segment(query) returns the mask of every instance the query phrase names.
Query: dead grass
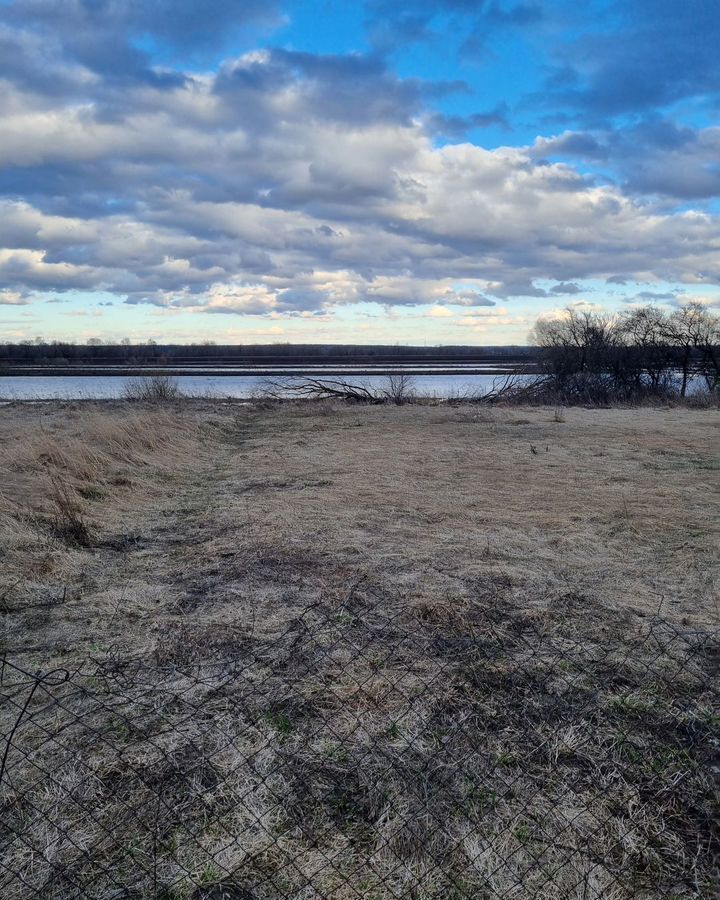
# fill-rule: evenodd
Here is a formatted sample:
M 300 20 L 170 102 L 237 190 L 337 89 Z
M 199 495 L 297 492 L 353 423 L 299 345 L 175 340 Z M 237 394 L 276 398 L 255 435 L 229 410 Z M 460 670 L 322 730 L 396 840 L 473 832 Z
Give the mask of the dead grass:
M 131 539 L 130 532 L 145 515 L 154 522 L 172 494 L 173 485 L 186 472 L 196 470 L 203 452 L 199 422 L 185 420 L 181 414 L 149 409 L 131 413 L 123 404 L 93 405 L 59 404 L 53 406 L 26 404 L 3 408 L 0 436 L 0 593 L 6 596 L 6 603 L 29 611 L 46 601 L 48 592 L 61 593 L 86 596 L 88 585 L 92 596 L 95 568 L 103 580 L 115 576 L 106 557 L 96 557 L 98 545 Z M 47 624 L 56 630 L 51 638 L 59 638 L 63 628 L 51 616 Z M 15 621 L 5 623 L 12 632 Z
M 48 496 L 54 507 L 54 515 L 52 522 L 55 531 L 58 536 L 65 539 L 69 543 L 84 547 L 90 546 L 92 542 L 92 534 L 84 515 L 79 498 L 96 496 L 101 490 L 91 485 L 78 487 L 75 491 L 66 481 L 54 473 L 50 476 L 51 488 Z
M 717 896 L 720 842 L 714 769 L 720 732 L 717 582 L 717 412 L 706 410 L 477 410 L 469 406 L 351 408 L 300 404 L 259 409 L 198 402 L 177 413 L 130 412 L 120 403 L 82 409 L 18 406 L 1 409 L 1 600 L 6 658 L 27 673 L 59 666 L 71 673 L 66 682 L 39 685 L 11 745 L 2 792 L 3 898 L 82 896 L 391 899 L 547 898 L 569 900 Z M 88 547 L 54 528 L 49 476 L 60 477 L 93 529 Z M 28 695 L 33 678 L 5 666 L 1 731 L 8 734 Z

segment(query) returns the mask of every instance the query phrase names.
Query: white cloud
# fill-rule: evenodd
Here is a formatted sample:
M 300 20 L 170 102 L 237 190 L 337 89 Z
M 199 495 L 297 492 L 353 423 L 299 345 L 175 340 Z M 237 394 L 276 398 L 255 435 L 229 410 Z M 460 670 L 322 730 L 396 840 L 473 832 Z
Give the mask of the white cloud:
M 179 310 L 275 316 L 312 314 L 361 301 L 397 305 L 492 307 L 495 298 L 550 297 L 536 282 L 555 282 L 555 293 L 574 293 L 582 279 L 605 278 L 711 285 L 720 284 L 720 219 L 704 212 L 665 212 L 625 194 L 618 186 L 593 183 L 568 164 L 539 162 L 536 150 L 501 148 L 491 151 L 467 143 L 436 147 L 418 117 L 402 110 L 409 87 L 383 72 L 371 74 L 369 86 L 389 88 L 382 103 L 368 90 L 366 107 L 355 109 L 333 99 L 332 89 L 364 106 L 351 70 L 338 76 L 329 63 L 262 51 L 227 63 L 217 75 L 193 76 L 171 88 L 139 83 L 100 101 L 79 103 L 11 85 L 0 108 L 1 160 L 27 198 L 0 202 L 0 281 L 9 297 L 35 290 L 103 289 L 137 304 L 146 302 Z M 96 82 L 88 75 L 84 89 L 91 94 Z
M 6 305 L 7 306 L 14 306 L 29 305 L 30 300 L 17 291 L 0 290 L 0 306 Z

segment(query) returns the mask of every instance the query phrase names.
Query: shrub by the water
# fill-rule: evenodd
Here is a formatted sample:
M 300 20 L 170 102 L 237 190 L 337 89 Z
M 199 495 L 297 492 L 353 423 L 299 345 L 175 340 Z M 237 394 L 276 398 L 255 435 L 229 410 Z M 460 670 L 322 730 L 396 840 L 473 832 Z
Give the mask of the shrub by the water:
M 145 377 L 132 378 L 127 381 L 124 387 L 123 394 L 124 398 L 131 401 L 166 402 L 178 399 L 182 396 L 177 379 L 171 376 L 159 374 Z

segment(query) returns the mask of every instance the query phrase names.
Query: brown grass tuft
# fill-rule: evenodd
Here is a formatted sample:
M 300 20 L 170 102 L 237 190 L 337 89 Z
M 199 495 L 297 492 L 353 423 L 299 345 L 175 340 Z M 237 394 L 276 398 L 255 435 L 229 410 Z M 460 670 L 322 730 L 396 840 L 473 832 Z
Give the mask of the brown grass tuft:
M 51 487 L 49 493 L 50 500 L 54 506 L 54 526 L 57 533 L 64 539 L 71 543 L 81 547 L 89 547 L 92 542 L 91 531 L 84 515 L 82 507 L 77 498 L 77 494 L 66 482 L 56 475 L 50 475 Z

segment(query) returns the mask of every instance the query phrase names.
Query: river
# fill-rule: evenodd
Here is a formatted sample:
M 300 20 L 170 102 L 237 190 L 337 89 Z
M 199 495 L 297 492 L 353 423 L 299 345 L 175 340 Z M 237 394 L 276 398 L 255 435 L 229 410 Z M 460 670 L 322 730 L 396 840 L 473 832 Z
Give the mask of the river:
M 120 375 L 24 375 L 0 376 L 0 400 L 88 400 L 122 398 L 130 376 Z M 189 396 L 218 398 L 249 399 L 262 393 L 269 377 L 265 374 L 172 374 L 182 393 Z M 486 393 L 495 384 L 504 381 L 506 376 L 495 374 L 465 374 L 461 370 L 447 375 L 447 367 L 442 374 L 421 374 L 412 376 L 414 393 L 424 396 L 442 398 Z M 387 385 L 387 376 L 339 372 L 335 367 L 331 372 L 314 367 L 311 372 L 304 368 L 303 374 L 311 374 L 316 378 L 342 378 L 352 383 L 380 389 Z

